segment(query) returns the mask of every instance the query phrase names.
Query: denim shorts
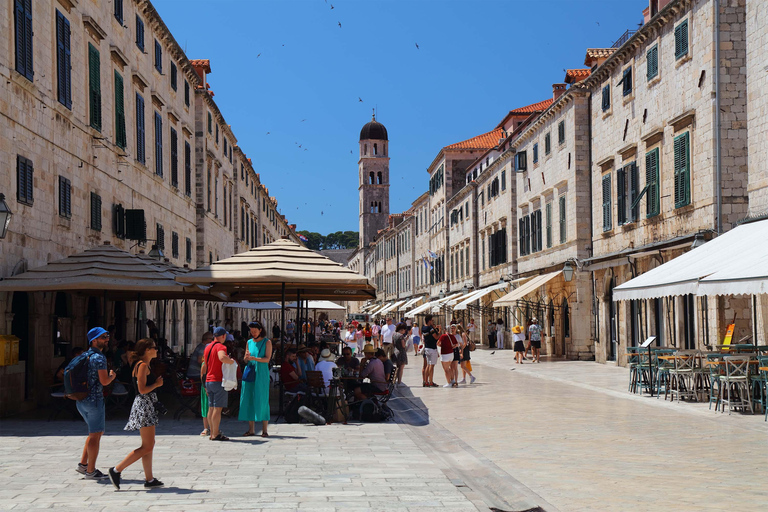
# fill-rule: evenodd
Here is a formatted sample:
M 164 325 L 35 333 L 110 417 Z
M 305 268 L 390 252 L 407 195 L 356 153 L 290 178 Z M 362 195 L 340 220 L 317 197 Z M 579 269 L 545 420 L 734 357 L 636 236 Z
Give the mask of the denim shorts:
M 95 402 L 90 402 L 84 400 L 75 402 L 77 409 L 85 421 L 88 427 L 89 434 L 94 433 L 104 432 L 105 428 L 105 405 L 103 401 Z
M 209 407 L 218 408 L 224 408 L 228 406 L 228 392 L 223 387 L 222 382 L 206 382 L 206 389 Z

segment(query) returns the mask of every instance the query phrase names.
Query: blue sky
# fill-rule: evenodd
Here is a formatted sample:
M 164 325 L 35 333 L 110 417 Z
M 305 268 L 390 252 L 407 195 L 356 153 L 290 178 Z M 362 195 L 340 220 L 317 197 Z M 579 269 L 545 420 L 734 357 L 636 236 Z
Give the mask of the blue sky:
M 416 0 L 292 0 L 270 1 L 244 0 L 153 0 L 155 7 L 190 59 L 211 59 L 212 74 L 208 76 L 216 101 L 247 155 L 290 223 L 321 233 L 358 229 L 358 141 L 360 128 L 371 119 L 372 108 L 377 108 L 377 119 L 387 127 L 390 140 L 390 212 L 404 211 L 428 186 L 427 167 L 443 146 L 492 130 L 508 110 L 552 97 L 551 84 L 562 82 L 565 68 L 582 68 L 587 47 L 608 47 L 628 29 L 637 29 L 647 0 L 478 0 L 470 1 Z

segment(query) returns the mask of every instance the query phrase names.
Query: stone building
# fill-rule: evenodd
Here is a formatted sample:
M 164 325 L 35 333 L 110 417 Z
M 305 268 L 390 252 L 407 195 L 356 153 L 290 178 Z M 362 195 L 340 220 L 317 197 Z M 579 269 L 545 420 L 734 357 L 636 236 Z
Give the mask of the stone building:
M 692 296 L 659 298 L 642 301 L 613 302 L 612 288 L 688 250 L 695 239 L 706 239 L 730 228 L 747 215 L 747 126 L 745 58 L 745 1 L 718 2 L 707 0 L 675 0 L 657 10 L 638 31 L 601 63 L 588 53 L 586 64 L 592 68 L 592 75 L 576 86 L 589 93 L 592 141 L 592 257 L 584 261 L 592 273 L 597 301 L 595 312 L 597 361 L 616 360 L 627 345 L 635 345 L 649 335 L 656 335 L 658 343 L 686 348 L 701 348 L 715 340 L 722 328 L 725 316 L 742 315 L 746 299 L 720 297 L 716 302 Z M 718 66 L 715 43 L 718 32 L 721 41 Z M 736 322 L 738 331 L 746 328 L 742 320 Z M 696 311 L 709 312 L 709 320 Z
M 768 44 L 768 3 L 754 0 L 748 0 L 746 7 L 746 32 L 745 39 L 748 43 L 746 53 L 747 95 L 748 105 L 747 109 L 748 155 L 749 182 L 748 186 L 750 214 L 755 216 L 768 214 L 768 142 L 768 81 L 768 52 L 765 48 Z M 726 44 L 735 45 L 741 44 L 741 41 L 729 41 L 723 40 Z
M 553 101 L 537 118 L 511 141 L 515 162 L 510 171 L 516 181 L 517 238 L 517 277 L 533 278 L 539 276 L 551 276 L 530 293 L 517 299 L 514 314 L 517 323 L 524 325 L 535 316 L 543 329 L 546 353 L 571 359 L 592 359 L 594 346 L 591 321 L 592 295 L 590 275 L 586 272 L 563 273 L 566 264 L 576 268 L 576 262 L 588 258 L 591 241 L 590 211 L 591 207 L 590 172 L 589 97 L 583 90 L 572 87 L 566 91 L 566 84 L 553 84 Z M 566 79 L 590 73 L 569 70 Z
M 206 80 L 211 65 L 206 61 L 190 61 L 148 0 L 101 3 L 68 1 L 14 0 L 6 3 L 0 24 L 0 74 L 0 190 L 14 215 L 6 238 L 0 241 L 0 278 L 15 275 L 106 242 L 132 254 L 161 250 L 169 265 L 194 267 L 233 254 L 237 249 L 236 218 L 239 200 L 236 176 L 237 140 L 210 96 Z M 46 403 L 53 373 L 73 346 L 85 346 L 85 334 L 90 326 L 114 324 L 117 339 L 135 340 L 147 335 L 144 320 L 153 319 L 170 347 L 180 353 L 193 347 L 211 319 L 225 320 L 219 303 L 195 307 L 191 301 L 105 301 L 64 292 L 0 293 L 0 333 L 20 337 L 20 363 L 0 368 L 0 415 L 10 414 Z M 281 216 L 273 232 L 291 232 Z M 209 114 L 213 133 L 206 131 Z

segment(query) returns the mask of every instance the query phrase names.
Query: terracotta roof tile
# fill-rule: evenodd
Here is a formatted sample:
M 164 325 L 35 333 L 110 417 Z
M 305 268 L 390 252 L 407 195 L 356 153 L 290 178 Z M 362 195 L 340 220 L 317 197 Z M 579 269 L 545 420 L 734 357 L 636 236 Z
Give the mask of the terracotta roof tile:
M 590 65 L 590 59 L 596 59 L 607 58 L 611 56 L 616 50 L 615 48 L 588 48 L 586 52 L 585 65 Z
M 591 74 L 591 69 L 567 69 L 565 77 L 564 82 L 570 84 L 577 83 L 586 78 Z
M 446 146 L 444 149 L 450 150 L 455 149 L 489 149 L 497 146 L 499 140 L 503 135 L 503 131 L 499 128 L 498 128 L 491 131 L 474 137 L 469 139 Z
M 509 114 L 528 114 L 542 111 L 549 107 L 552 104 L 553 100 L 552 98 L 536 103 L 515 109 L 510 111 Z
M 191 65 L 194 67 L 202 67 L 206 73 L 211 73 L 210 60 L 208 59 L 193 59 L 195 60 L 190 60 Z

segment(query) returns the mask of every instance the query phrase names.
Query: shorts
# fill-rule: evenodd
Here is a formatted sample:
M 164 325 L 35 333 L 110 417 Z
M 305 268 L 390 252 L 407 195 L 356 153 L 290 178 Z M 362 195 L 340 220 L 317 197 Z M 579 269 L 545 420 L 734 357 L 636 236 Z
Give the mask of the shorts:
M 424 351 L 424 357 L 428 365 L 436 365 L 438 358 L 438 354 L 437 349 L 425 348 Z
M 441 362 L 452 362 L 454 359 L 454 354 L 455 353 L 451 352 L 447 354 L 441 354 L 440 357 Z
M 228 392 L 223 387 L 222 382 L 206 382 L 206 389 L 209 407 L 218 408 L 223 408 L 228 406 Z
M 76 407 L 88 426 L 88 434 L 105 432 L 105 405 L 103 401 L 95 402 L 88 402 L 84 400 L 76 402 Z
M 208 400 L 207 391 L 204 389 L 202 389 L 200 394 L 201 402 L 201 416 L 205 418 L 207 416 L 209 407 L 208 406 Z
M 541 340 L 531 340 L 531 344 L 532 348 L 537 349 L 541 349 Z

